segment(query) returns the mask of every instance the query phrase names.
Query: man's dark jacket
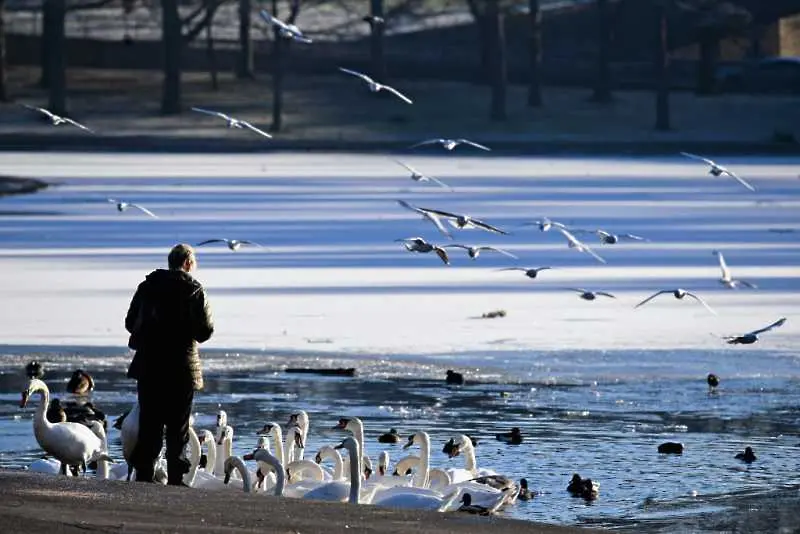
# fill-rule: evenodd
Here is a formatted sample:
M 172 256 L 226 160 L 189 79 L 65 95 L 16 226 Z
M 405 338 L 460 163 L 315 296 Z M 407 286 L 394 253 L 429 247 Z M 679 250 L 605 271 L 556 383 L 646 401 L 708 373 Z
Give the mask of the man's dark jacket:
M 125 323 L 127 331 L 131 334 L 129 345 L 136 353 L 128 370 L 128 377 L 138 380 L 144 379 L 155 382 L 190 385 L 197 391 L 203 388 L 202 369 L 197 346 L 210 338 L 214 330 L 213 320 L 205 291 L 200 283 L 189 274 L 181 270 L 156 269 L 138 287 L 130 304 Z

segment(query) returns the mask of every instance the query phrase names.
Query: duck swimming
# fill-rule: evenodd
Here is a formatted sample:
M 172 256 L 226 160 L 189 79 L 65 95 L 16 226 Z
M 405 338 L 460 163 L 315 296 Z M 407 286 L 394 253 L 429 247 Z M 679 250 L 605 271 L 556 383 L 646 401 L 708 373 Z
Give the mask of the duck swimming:
M 735 459 L 740 460 L 748 464 L 755 462 L 757 458 L 752 448 L 749 446 L 745 448 L 744 452 L 741 452 L 735 455 Z
M 378 441 L 381 443 L 399 443 L 402 439 L 395 428 L 391 428 L 390 431 L 379 436 Z
M 524 501 L 532 500 L 535 496 L 535 492 L 531 491 L 528 486 L 528 482 L 526 478 L 521 478 L 519 485 L 519 491 L 517 499 Z
M 574 473 L 566 490 L 571 493 L 573 497 L 581 497 L 587 500 L 595 500 L 599 494 L 599 484 L 588 478 L 582 479 L 578 473 Z
M 512 444 L 521 444 L 523 441 L 523 437 L 519 428 L 514 426 L 509 433 L 504 433 L 496 434 L 496 439 L 502 442 Z
M 76 395 L 86 395 L 94 389 L 94 380 L 90 375 L 81 369 L 77 369 L 73 373 L 67 385 L 67 391 Z
M 456 372 L 452 370 L 447 370 L 446 375 L 446 384 L 451 385 L 462 385 L 465 383 L 464 379 L 463 374 Z
M 709 387 L 709 392 L 714 392 L 716 388 L 719 385 L 720 381 L 717 375 L 713 374 L 714 373 L 709 373 L 707 377 L 707 383 Z
M 659 445 L 657 449 L 659 453 L 666 454 L 682 454 L 685 446 L 681 443 L 677 442 L 666 442 Z

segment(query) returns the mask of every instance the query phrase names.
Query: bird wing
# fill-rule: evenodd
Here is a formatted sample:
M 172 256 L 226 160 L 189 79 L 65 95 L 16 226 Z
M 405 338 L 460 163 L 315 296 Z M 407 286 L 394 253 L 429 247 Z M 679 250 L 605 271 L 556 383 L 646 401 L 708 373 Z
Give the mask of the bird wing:
M 435 246 L 434 250 L 438 256 L 442 261 L 444 264 L 449 265 L 450 264 L 448 256 L 446 251 L 441 247 Z
M 636 305 L 634 308 L 637 308 L 645 304 L 660 295 L 666 293 L 670 293 L 673 291 L 667 290 L 661 290 L 657 292 L 648 297 Z
M 64 118 L 65 121 L 79 128 L 94 134 L 94 131 L 72 119 L 68 118 Z
M 291 29 L 290 30 L 293 35 L 294 40 L 309 44 L 313 43 L 312 39 L 307 37 L 301 32 Z
M 521 267 L 511 267 L 507 268 L 503 268 L 498 270 L 498 272 L 501 271 L 521 271 L 525 272 L 529 270 L 528 269 Z
M 195 246 L 201 246 L 207 244 L 221 242 L 226 243 L 229 241 L 225 239 L 209 239 L 196 244 Z
M 743 280 L 737 280 L 738 282 L 739 283 L 749 288 L 753 289 L 757 289 L 758 286 L 757 285 L 747 281 Z
M 441 186 L 441 187 L 449 189 L 452 189 L 452 187 L 438 179 L 434 177 L 430 176 L 425 176 L 425 177 Z
M 107 200 L 108 202 L 117 204 L 121 202 L 120 201 L 112 198 L 107 198 Z
M 722 253 L 718 251 L 714 251 L 718 257 L 720 267 L 722 275 L 722 279 L 726 280 L 730 280 L 731 274 L 726 262 Z
M 746 188 L 751 191 L 755 193 L 755 189 L 753 186 L 733 172 L 727 169 L 726 168 L 723 172 L 736 180 Z
M 452 239 L 452 235 L 444 226 L 441 221 L 439 217 L 431 213 L 424 211 L 422 211 L 424 218 L 431 221 L 437 228 L 442 234 L 451 239 Z
M 422 175 L 422 173 L 421 173 L 414 168 L 398 160 L 394 160 L 395 162 L 399 164 L 405 168 L 410 172 L 414 174 L 417 174 Z
M 648 241 L 648 239 L 644 237 L 632 234 L 626 233 L 627 234 L 623 234 L 619 235 L 620 238 L 625 239 L 639 241 Z
M 290 30 L 286 24 L 280 20 L 273 16 L 265 10 L 262 9 L 260 12 L 260 15 L 267 23 L 276 25 L 283 29 Z
M 445 140 L 441 138 L 437 138 L 439 139 L 431 139 L 420 142 L 410 146 L 409 148 L 413 148 L 429 144 L 440 143 L 441 143 Z
M 565 288 L 565 289 L 581 293 L 587 293 L 588 291 L 586 289 L 582 288 Z
M 598 295 L 606 296 L 607 297 L 616 299 L 617 298 L 613 295 L 609 293 L 601 291 L 596 291 L 595 294 Z
M 680 152 L 680 154 L 689 158 L 702 161 L 710 165 L 715 165 L 715 162 L 709 159 L 700 156 L 685 152 Z
M 248 122 L 244 121 L 239 121 L 240 123 L 249 129 L 263 136 L 268 138 L 272 138 L 273 137 L 269 134 L 254 126 Z
M 474 225 L 482 228 L 491 232 L 497 233 L 505 235 L 508 235 L 508 232 L 507 232 L 489 224 L 479 220 L 475 219 L 470 219 L 470 222 Z
M 381 88 L 386 90 L 392 93 L 402 100 L 409 104 L 413 104 L 413 101 L 400 92 L 394 88 L 390 86 L 386 85 L 381 85 Z
M 715 315 L 717 315 L 717 314 L 703 299 L 696 295 L 692 293 L 687 291 L 686 294 L 687 295 L 693 298 L 700 303 L 710 312 Z
M 239 243 L 242 244 L 246 244 L 255 246 L 259 247 L 263 247 L 260 244 L 249 240 L 239 240 Z
M 55 118 L 55 115 L 48 110 L 44 108 L 33 106 L 31 106 L 27 104 L 22 104 L 22 106 L 28 109 L 32 110 L 37 111 L 46 115 L 51 118 Z
M 227 120 L 231 118 L 227 115 L 223 113 L 215 111 L 208 110 L 201 108 L 195 107 L 190 108 L 194 111 L 210 115 L 219 117 Z
M 469 140 L 461 138 L 456 140 L 458 143 L 462 143 L 467 144 L 486 151 L 491 151 L 491 149 L 485 146 Z
M 587 253 L 596 259 L 601 263 L 606 264 L 606 260 L 593 251 L 589 246 L 584 244 L 580 242 L 578 242 L 583 251 Z
M 153 218 L 158 218 L 158 216 L 148 209 L 140 205 L 131 203 L 129 206 L 132 207 L 139 209 L 139 210 Z
M 461 244 L 450 244 L 446 245 L 443 245 L 442 248 L 461 248 L 467 250 L 471 249 L 469 248 L 471 247 Z
M 784 317 L 763 328 L 753 331 L 746 335 L 757 335 L 769 331 L 773 329 L 782 326 L 786 322 L 786 318 Z
M 459 215 L 441 210 L 438 210 L 420 207 L 419 209 L 423 212 L 428 213 L 434 214 L 443 217 L 455 219 L 459 218 Z
M 405 200 L 396 200 L 397 203 L 405 208 L 416 212 L 424 215 L 425 211 L 404 201 Z
M 366 75 L 362 73 L 348 69 L 340 67 L 339 66 L 339 70 L 345 73 L 358 77 L 367 82 L 370 82 L 375 83 L 373 79 Z M 385 87 L 388 89 L 388 87 L 384 86 Z
M 479 250 L 483 250 L 494 251 L 515 259 L 518 259 L 518 257 L 511 253 L 502 249 L 490 246 L 482 246 L 478 247 Z

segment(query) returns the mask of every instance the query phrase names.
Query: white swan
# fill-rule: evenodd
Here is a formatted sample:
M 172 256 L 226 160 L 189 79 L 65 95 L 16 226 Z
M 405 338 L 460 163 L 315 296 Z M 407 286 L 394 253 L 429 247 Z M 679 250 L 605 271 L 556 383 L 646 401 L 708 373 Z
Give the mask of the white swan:
M 139 423 L 139 418 L 140 410 L 138 400 L 129 411 L 118 419 L 113 426 L 119 429 L 122 446 L 123 457 L 127 464 L 127 469 L 126 480 L 130 481 L 134 470 L 132 460 L 134 450 L 138 441 Z
M 242 488 L 245 493 L 249 493 L 252 491 L 253 485 L 250 473 L 243 460 L 240 456 L 230 456 L 225 460 L 224 469 L 224 477 L 223 484 L 229 487 L 236 488 L 235 484 L 230 484 L 233 471 L 238 472 L 239 478 L 242 482 Z
M 360 463 L 363 471 L 362 476 L 368 479 L 373 470 L 372 463 L 365 450 L 364 431 L 363 422 L 357 417 L 342 417 L 333 429 L 338 430 L 345 430 L 351 432 L 359 445 L 360 457 Z M 349 474 L 349 456 L 345 461 L 345 472 Z
M 255 450 L 252 456 L 260 465 L 268 465 L 276 475 L 276 482 L 274 488 L 274 496 L 283 496 L 285 487 L 285 476 L 283 466 L 277 457 L 270 452 L 267 448 Z
M 263 426 L 261 430 L 257 432 L 257 435 L 271 437 L 273 438 L 273 446 L 275 451 L 275 455 L 279 462 L 283 465 L 285 461 L 285 445 L 283 442 L 283 435 L 282 430 L 279 424 L 274 422 L 268 422 Z
M 225 476 L 225 460 L 232 455 L 233 428 L 229 425 L 225 425 L 222 430 L 221 437 L 216 440 L 216 459 L 213 469 L 213 474 L 218 477 Z
M 321 464 L 327 459 L 333 460 L 334 464 L 333 470 L 330 471 L 323 467 L 323 468 L 329 475 L 331 480 L 342 480 L 344 477 L 344 463 L 339 451 L 332 446 L 326 445 L 319 449 L 315 457 L 315 461 L 319 464 Z
M 85 470 L 86 464 L 99 459 L 105 453 L 101 439 L 85 425 L 71 422 L 51 423 L 47 420 L 45 413 L 49 403 L 49 389 L 43 381 L 34 378 L 30 380 L 28 388 L 22 392 L 20 407 L 24 408 L 27 404 L 29 397 L 36 393 L 40 393 L 40 403 L 36 410 L 33 421 L 34 435 L 39 445 L 44 451 L 60 461 L 62 465 L 61 472 L 65 474 L 67 466 L 80 466 Z
M 52 458 L 41 458 L 32 462 L 27 469 L 32 472 L 34 472 L 55 475 L 59 474 L 61 467 L 61 462 Z M 71 476 L 71 471 L 67 469 L 66 474 Z
M 452 446 L 447 450 L 448 457 L 452 458 L 459 455 L 463 452 L 465 461 L 464 468 L 457 468 L 447 469 L 448 473 L 455 473 L 451 487 L 457 486 L 470 493 L 474 504 L 491 508 L 504 504 L 515 502 L 519 491 L 519 485 L 509 478 L 489 469 L 477 469 L 475 450 L 471 439 L 465 435 L 457 435 L 453 440 Z M 502 497 L 498 505 L 499 494 Z
M 303 460 L 305 451 L 304 447 L 307 439 L 309 428 L 309 418 L 307 412 L 303 410 L 298 411 L 298 412 L 291 414 L 287 423 L 287 427 L 296 426 L 300 429 L 301 442 L 296 443 L 297 447 L 292 458 L 286 458 L 286 462 Z
M 360 450 L 357 440 L 352 437 L 348 437 L 340 444 L 334 447 L 338 449 L 346 448 L 350 459 L 350 479 L 349 483 L 342 481 L 334 481 L 322 484 L 306 493 L 302 498 L 306 499 L 345 502 L 349 502 L 352 504 L 358 504 L 359 502 L 361 487 L 361 473 L 359 467 Z

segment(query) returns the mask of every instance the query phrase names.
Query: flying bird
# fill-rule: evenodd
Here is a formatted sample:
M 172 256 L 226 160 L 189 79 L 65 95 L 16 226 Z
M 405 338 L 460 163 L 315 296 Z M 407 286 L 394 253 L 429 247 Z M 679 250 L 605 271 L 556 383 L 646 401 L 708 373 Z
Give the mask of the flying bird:
M 743 280 L 733 278 L 722 253 L 716 250 L 712 253 L 718 257 L 721 271 L 721 277 L 718 281 L 729 289 L 735 289 L 739 286 L 743 286 L 756 289 L 758 287 L 754 284 Z
M 158 218 L 158 216 L 148 209 L 138 204 L 122 201 L 116 199 L 108 198 L 107 201 L 116 204 L 117 211 L 121 212 L 125 211 L 130 208 L 134 208 L 139 210 L 153 218 Z
M 279 35 L 285 38 L 309 44 L 313 42 L 310 38 L 306 37 L 295 24 L 287 24 L 273 16 L 265 10 L 261 9 L 260 14 L 261 18 L 269 24 L 277 27 Z
M 395 240 L 397 242 L 402 242 L 407 251 L 411 252 L 424 253 L 435 252 L 445 265 L 449 265 L 450 263 L 447 253 L 443 247 L 429 243 L 424 239 L 420 237 L 412 237 L 410 238 L 406 238 Z
M 634 308 L 638 308 L 660 295 L 665 294 L 672 294 L 676 299 L 680 300 L 687 296 L 692 298 L 703 305 L 708 311 L 717 316 L 717 314 L 705 301 L 698 296 L 684 289 L 679 288 L 672 290 L 661 290 L 648 297 L 636 305 Z
M 643 241 L 648 241 L 646 238 L 632 234 L 627 233 L 625 234 L 613 234 L 600 229 L 594 230 L 573 230 L 574 232 L 593 233 L 597 235 L 600 239 L 601 244 L 617 244 L 620 240 Z
M 376 93 L 382 90 L 385 90 L 393 94 L 408 104 L 413 104 L 412 100 L 407 97 L 394 88 L 390 86 L 378 83 L 370 77 L 362 73 L 345 68 L 339 67 L 339 70 L 345 73 L 358 77 L 366 82 L 371 92 Z
M 574 249 L 580 252 L 585 252 L 604 264 L 608 262 L 592 250 L 591 248 L 580 241 L 565 228 L 558 226 L 555 228 L 567 239 L 569 248 Z
M 552 269 L 550 266 L 544 266 L 546 267 L 534 268 L 514 267 L 504 268 L 497 271 L 521 271 L 528 277 L 532 279 L 536 279 L 540 271 Z
M 718 164 L 712 160 L 704 157 L 685 152 L 681 152 L 680 154 L 686 157 L 704 162 L 710 166 L 709 174 L 717 177 L 721 175 L 728 175 L 736 180 L 750 191 L 755 191 L 754 187 L 743 179 L 725 167 Z
M 412 205 L 402 200 L 397 200 L 398 204 L 410 210 L 421 214 L 425 220 L 432 222 L 440 232 L 448 238 L 452 239 L 452 234 L 446 229 L 437 215 L 431 213 L 427 210 Z
M 435 138 L 437 139 L 429 139 L 413 145 L 408 148 L 414 148 L 425 145 L 434 144 L 441 144 L 446 150 L 451 151 L 459 145 L 464 144 L 472 146 L 489 152 L 492 149 L 464 138 L 456 139 Z
M 552 220 L 544 216 L 542 219 L 527 223 L 525 223 L 521 226 L 537 226 L 541 232 L 545 232 L 549 231 L 552 227 L 567 229 L 567 226 L 562 223 Z
M 738 336 L 727 336 L 724 338 L 728 344 L 754 344 L 758 339 L 758 335 L 766 332 L 781 326 L 786 322 L 786 318 L 784 317 L 763 328 Z
M 491 232 L 506 235 L 509 233 L 482 221 L 465 214 L 458 214 L 445 211 L 419 207 L 419 209 L 446 219 L 451 226 L 461 229 L 478 228 Z
M 220 112 L 208 110 L 202 108 L 192 107 L 191 109 L 198 112 L 218 117 L 226 121 L 228 128 L 248 129 L 265 137 L 272 138 L 271 135 L 254 126 L 248 122 L 243 120 L 234 118 L 230 116 Z
M 568 288 L 566 289 L 580 293 L 579 298 L 584 300 L 591 301 L 595 300 L 599 296 L 604 296 L 610 298 L 616 299 L 616 297 L 609 293 L 601 291 L 591 291 L 581 288 Z
M 490 246 L 470 246 L 459 244 L 452 244 L 450 245 L 444 245 L 443 248 L 460 248 L 466 250 L 470 258 L 474 260 L 479 256 L 481 251 L 490 251 L 497 252 L 501 254 L 505 255 L 514 259 L 518 259 L 518 257 L 511 253 L 502 249 Z
M 394 160 L 399 164 L 407 169 L 411 174 L 410 178 L 415 181 L 420 182 L 433 182 L 444 188 L 452 190 L 452 187 L 448 185 L 436 178 L 431 176 L 426 175 L 421 173 L 411 166 L 397 160 Z
M 39 112 L 48 117 L 53 125 L 70 124 L 91 133 L 95 133 L 93 130 L 67 117 L 63 117 L 55 114 L 44 108 L 22 104 L 25 108 Z
M 207 244 L 216 243 L 225 243 L 231 251 L 236 251 L 243 245 L 250 245 L 258 247 L 262 247 L 260 244 L 247 240 L 228 239 L 222 238 L 212 239 L 206 240 L 196 244 L 196 246 L 202 246 Z
M 366 22 L 372 26 L 381 26 L 385 24 L 385 19 L 381 17 L 372 15 L 367 15 L 362 17 L 362 21 Z

